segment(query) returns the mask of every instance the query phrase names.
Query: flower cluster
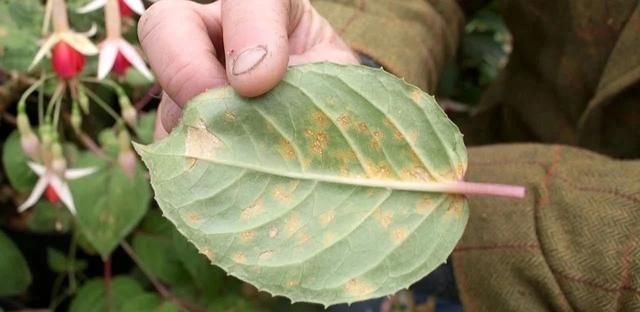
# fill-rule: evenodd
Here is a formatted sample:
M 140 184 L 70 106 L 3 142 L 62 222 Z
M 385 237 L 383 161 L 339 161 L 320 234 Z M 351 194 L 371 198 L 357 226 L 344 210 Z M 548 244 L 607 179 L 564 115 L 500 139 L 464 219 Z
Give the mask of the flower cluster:
M 111 73 L 118 78 L 122 78 L 129 68 L 133 67 L 149 80 L 153 80 L 153 76 L 135 47 L 122 37 L 122 18 L 134 18 L 134 13 L 143 14 L 144 6 L 141 0 L 93 0 L 76 11 L 82 14 L 104 8 L 105 24 L 105 37 L 97 46 L 89 38 L 96 34 L 95 30 L 83 34 L 70 29 L 65 0 L 47 0 L 43 29 L 46 34 L 52 25 L 52 32 L 48 34 L 32 61 L 31 68 L 40 63 L 45 56 L 50 55 L 52 68 L 57 78 L 57 84 L 46 109 L 39 105 L 39 124 L 38 131 L 32 130 L 26 111 L 26 104 L 28 96 L 52 77 L 43 74 L 40 80 L 27 90 L 18 104 L 17 124 L 21 138 L 20 142 L 23 150 L 30 159 L 28 166 L 39 178 L 30 195 L 17 210 L 21 212 L 33 206 L 43 194 L 52 203 L 62 202 L 74 215 L 76 210 L 67 181 L 83 177 L 96 172 L 97 168 L 68 168 L 59 137 L 62 101 L 68 91 L 71 101 L 69 116 L 69 122 L 73 131 L 79 138 L 87 140 L 88 136 L 82 130 L 82 114 L 88 114 L 90 101 L 94 102 L 115 119 L 119 138 L 119 153 L 117 162 L 124 173 L 131 178 L 135 175 L 136 159 L 130 145 L 130 138 L 127 126 L 134 127 L 137 119 L 137 114 L 123 88 L 118 84 L 106 78 Z M 119 115 L 108 104 L 83 84 L 92 83 L 104 85 L 115 91 L 120 108 Z M 86 63 L 85 56 L 98 55 L 97 78 L 85 78 L 81 76 Z

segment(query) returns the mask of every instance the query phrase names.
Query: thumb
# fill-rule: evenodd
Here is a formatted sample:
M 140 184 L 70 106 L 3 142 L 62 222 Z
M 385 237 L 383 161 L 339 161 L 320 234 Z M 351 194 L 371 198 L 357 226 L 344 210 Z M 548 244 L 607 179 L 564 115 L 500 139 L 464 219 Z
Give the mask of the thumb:
M 227 78 L 232 87 L 240 94 L 246 96 L 258 96 L 272 89 L 282 78 L 286 71 L 289 57 L 288 38 L 288 30 L 292 7 L 300 7 L 290 5 L 290 0 L 222 0 L 222 14 L 223 36 L 226 58 L 226 66 Z

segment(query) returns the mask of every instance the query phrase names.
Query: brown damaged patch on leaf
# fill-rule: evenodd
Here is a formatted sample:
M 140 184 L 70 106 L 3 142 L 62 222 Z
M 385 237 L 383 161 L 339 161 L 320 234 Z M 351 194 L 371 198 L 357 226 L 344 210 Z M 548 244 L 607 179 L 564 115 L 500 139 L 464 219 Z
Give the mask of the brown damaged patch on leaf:
M 222 141 L 215 135 L 208 131 L 204 122 L 201 120 L 194 126 L 188 126 L 187 129 L 185 144 L 185 156 L 194 158 L 205 159 L 214 159 L 217 150 L 223 146 Z
M 269 238 L 273 239 L 274 238 L 276 237 L 279 231 L 278 228 L 274 227 L 272 227 L 271 229 L 270 227 L 268 234 Z
M 344 113 L 345 114 L 341 114 L 337 119 L 337 123 L 341 128 L 346 129 L 350 127 L 351 125 L 351 118 L 348 114 Z
M 208 247 L 207 249 L 206 247 L 200 250 L 199 249 L 199 253 L 204 255 L 211 260 L 213 260 L 214 256 L 215 256 L 213 252 Z
M 244 209 L 243 209 L 240 215 L 242 219 L 249 220 L 254 218 L 258 215 L 264 212 L 264 199 L 262 198 L 258 198 L 253 204 L 248 207 Z
M 334 210 L 329 210 L 323 213 L 319 216 L 320 222 L 323 225 L 321 226 L 326 226 L 330 223 L 335 219 L 336 214 Z
M 196 212 L 190 212 L 186 214 L 186 220 L 185 220 L 190 226 L 194 226 L 199 224 L 202 220 L 202 218 L 200 214 Z
M 427 196 L 423 196 L 418 202 L 416 206 L 416 212 L 421 215 L 427 215 L 431 213 L 435 207 L 434 206 L 433 200 L 431 197 Z
M 345 290 L 352 296 L 357 298 L 361 298 L 366 296 L 374 291 L 374 287 L 370 283 L 358 278 L 355 278 L 348 281 L 345 286 Z
M 362 134 L 367 133 L 368 133 L 368 125 L 364 122 L 359 122 L 357 125 L 357 131 Z
M 423 96 L 423 92 L 419 90 L 415 89 L 417 90 L 412 91 L 410 95 L 410 99 L 411 98 L 413 102 L 418 103 L 422 100 Z
M 393 218 L 393 213 L 389 211 L 384 211 L 379 207 L 374 210 L 373 218 L 379 223 L 379 225 L 383 228 L 388 228 L 392 222 Z
M 314 111 L 311 116 L 311 118 L 314 124 L 320 129 L 324 129 L 328 124 L 329 119 L 328 118 L 323 112 L 319 111 Z
M 237 252 L 232 256 L 232 260 L 237 263 L 242 264 L 246 263 L 246 257 L 243 253 L 239 252 Z
M 286 284 L 288 288 L 293 288 L 298 286 L 299 285 L 299 281 L 295 280 L 291 280 L 287 281 L 287 284 Z
M 332 232 L 326 232 L 323 236 L 323 242 L 325 246 L 329 246 L 330 245 L 335 241 L 336 237 Z
M 392 178 L 394 175 L 391 169 L 388 164 L 384 163 L 378 165 L 370 161 L 366 161 L 364 165 L 365 170 L 370 178 L 375 179 L 379 179 L 383 180 Z
M 195 166 L 197 162 L 197 158 L 190 157 L 186 157 L 185 160 L 186 165 L 187 169 L 187 170 L 191 169 Z
M 235 113 L 230 111 L 228 111 L 224 113 L 224 120 L 227 122 L 233 122 L 237 121 L 237 117 Z
M 410 180 L 416 180 L 426 182 L 432 182 L 437 181 L 437 179 L 433 177 L 433 176 L 424 166 L 420 165 L 409 168 L 403 170 L 403 175 L 405 179 Z
M 260 261 L 264 261 L 268 260 L 272 258 L 274 254 L 274 252 L 275 251 L 269 250 L 261 253 L 260 254 L 258 257 L 258 258 Z
M 286 232 L 290 235 L 296 232 L 300 227 L 300 218 L 298 214 L 299 213 L 294 213 L 294 214 L 288 217 L 285 223 L 284 227 Z
M 321 156 L 325 151 L 328 145 L 329 139 L 328 141 L 328 136 L 326 132 L 322 131 L 315 132 L 314 130 L 310 129 L 305 129 L 305 135 L 309 143 L 309 149 L 315 154 Z
M 409 233 L 406 228 L 401 227 L 397 227 L 399 228 L 396 228 L 392 231 L 391 236 L 392 241 L 396 244 L 398 244 L 402 242 L 407 238 Z
M 256 233 L 255 231 L 246 231 L 242 233 L 241 232 L 241 237 L 242 241 L 249 241 L 253 239 L 255 237 Z
M 296 153 L 294 149 L 289 141 L 284 138 L 280 140 L 279 145 L 279 152 L 285 160 L 292 160 L 296 159 Z
M 383 119 L 383 123 L 387 128 L 391 130 L 394 135 L 394 138 L 398 141 L 404 141 L 404 136 L 400 131 L 388 117 L 384 117 Z
M 445 218 L 457 218 L 455 219 L 462 217 L 463 209 L 465 201 L 465 197 L 461 195 L 451 195 L 454 196 L 454 197 L 448 208 L 446 213 L 445 214 Z
M 274 199 L 280 203 L 286 204 L 287 203 L 292 202 L 290 201 L 294 198 L 292 191 L 287 190 L 284 185 L 278 185 L 276 186 L 275 186 L 271 194 Z M 299 183 L 299 181 L 296 182 Z
M 307 242 L 308 242 L 311 237 L 305 232 L 301 232 L 297 235 L 298 247 L 304 246 Z

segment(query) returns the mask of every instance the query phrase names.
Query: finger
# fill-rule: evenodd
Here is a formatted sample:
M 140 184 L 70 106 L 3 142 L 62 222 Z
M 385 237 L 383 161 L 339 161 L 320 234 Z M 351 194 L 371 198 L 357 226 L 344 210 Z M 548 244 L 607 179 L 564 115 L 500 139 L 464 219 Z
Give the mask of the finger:
M 156 130 L 156 135 L 159 130 L 163 130 L 161 134 L 168 134 L 176 125 L 181 117 L 182 111 L 181 107 L 174 102 L 170 97 L 165 94 L 163 94 L 158 110 L 158 114 Z
M 226 84 L 226 77 L 224 68 L 216 58 L 216 49 L 213 41 L 221 41 L 222 35 L 219 5 L 215 4 L 205 5 L 196 4 L 190 1 L 173 1 L 165 0 L 153 4 L 142 17 L 139 23 L 138 32 L 141 44 L 148 57 L 150 65 L 155 73 L 159 83 L 167 94 L 181 107 L 191 98 L 207 89 L 216 87 Z
M 290 25 L 297 23 L 304 1 L 294 0 L 222 0 L 222 22 L 224 31 L 223 37 L 226 54 L 226 68 L 228 81 L 239 94 L 246 96 L 255 96 L 263 94 L 275 86 L 282 78 L 286 70 L 288 62 L 288 30 Z

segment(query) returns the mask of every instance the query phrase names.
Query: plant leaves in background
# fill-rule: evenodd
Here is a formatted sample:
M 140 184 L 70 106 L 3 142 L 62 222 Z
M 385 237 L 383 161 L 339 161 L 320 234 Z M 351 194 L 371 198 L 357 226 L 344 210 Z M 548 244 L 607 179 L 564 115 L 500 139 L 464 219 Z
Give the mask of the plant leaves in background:
M 86 269 L 88 265 L 87 260 L 77 259 L 70 259 L 67 255 L 56 249 L 52 248 L 47 248 L 47 260 L 48 264 L 52 271 L 57 273 L 76 272 L 80 272 Z
M 139 312 L 143 311 L 166 312 L 177 312 L 179 311 L 177 307 L 171 303 L 165 301 L 157 295 L 152 293 L 146 293 L 130 299 L 121 307 L 120 312 Z
M 133 179 L 125 175 L 117 164 L 108 163 L 89 153 L 81 153 L 74 167 L 97 167 L 98 171 L 83 178 L 69 181 L 70 188 L 77 208 L 77 220 L 80 227 L 87 239 L 104 259 L 110 254 L 142 218 L 147 210 L 151 197 L 150 189 L 141 165 L 137 166 L 137 171 Z
M 105 285 L 105 281 L 101 278 L 92 279 L 84 284 L 77 293 L 69 308 L 69 312 L 97 312 L 122 311 L 122 307 L 129 304 L 130 300 L 145 293 L 141 286 L 133 279 L 125 276 L 116 276 L 111 281 L 111 311 L 108 306 Z
M 467 199 L 458 195 L 412 191 L 416 185 L 462 180 L 466 167 L 466 151 L 459 130 L 445 115 L 432 97 L 382 70 L 322 63 L 292 67 L 278 86 L 266 95 L 249 99 L 238 96 L 229 88 L 211 90 L 191 101 L 184 112 L 182 120 L 169 137 L 155 144 L 137 148 L 149 170 L 158 203 L 164 213 L 189 240 L 214 263 L 233 275 L 273 294 L 286 296 L 292 300 L 330 304 L 356 301 L 387 295 L 409 286 L 444 262 L 463 232 L 468 216 Z
M 12 241 L 0 230 L 0 297 L 17 295 L 23 293 L 31 283 L 32 277 L 27 264 L 21 253 Z
M 2 160 L 4 168 L 4 172 L 10 182 L 12 187 L 18 191 L 27 193 L 31 191 L 37 180 L 38 176 L 28 167 L 27 163 L 29 159 L 23 151 L 20 142 L 20 133 L 16 130 L 9 135 L 4 144 L 3 149 Z
M 40 233 L 45 233 L 58 232 L 60 233 L 68 231 L 73 217 L 67 208 L 61 203 L 53 204 L 45 200 L 40 200 L 31 210 L 31 214 L 27 222 L 29 230 Z
M 42 23 L 43 7 L 39 1 L 35 0 L 4 0 L 0 2 L 0 67 L 11 70 L 26 71 L 28 68 L 38 48 L 38 40 L 40 40 L 40 28 Z

